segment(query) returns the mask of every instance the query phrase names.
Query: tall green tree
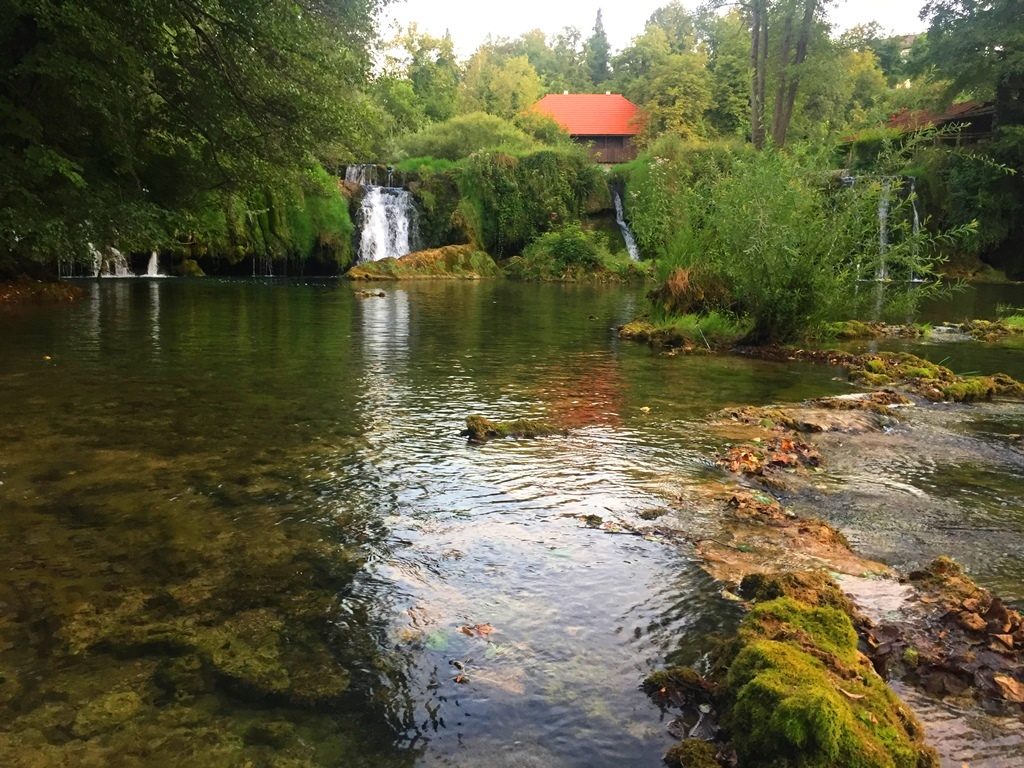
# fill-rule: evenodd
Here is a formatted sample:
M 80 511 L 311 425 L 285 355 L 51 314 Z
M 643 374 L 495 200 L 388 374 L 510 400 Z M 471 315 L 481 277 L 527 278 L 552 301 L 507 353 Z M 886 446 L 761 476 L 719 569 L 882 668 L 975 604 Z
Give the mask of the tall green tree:
M 609 62 L 610 48 L 606 33 L 603 25 L 602 12 L 598 10 L 593 32 L 586 45 L 586 60 L 592 84 L 596 87 L 608 80 L 610 76 Z
M 1018 125 L 1024 124 L 1024 7 L 1019 0 L 932 0 L 922 8 L 921 17 L 929 22 L 927 59 L 951 79 L 949 93 L 968 92 L 982 98 L 995 99 L 999 123 Z
M 299 180 L 328 148 L 339 159 L 366 153 L 363 125 L 367 103 L 361 92 L 369 65 L 368 47 L 375 33 L 376 0 L 205 0 L 0 0 L 0 253 L 21 261 L 85 252 L 89 243 L 149 249 L 189 225 L 212 198 Z
M 458 94 L 458 109 L 461 114 L 483 112 L 510 119 L 534 103 L 542 94 L 543 86 L 536 71 L 525 56 L 503 57 L 490 46 L 485 45 L 476 51 L 467 63 Z

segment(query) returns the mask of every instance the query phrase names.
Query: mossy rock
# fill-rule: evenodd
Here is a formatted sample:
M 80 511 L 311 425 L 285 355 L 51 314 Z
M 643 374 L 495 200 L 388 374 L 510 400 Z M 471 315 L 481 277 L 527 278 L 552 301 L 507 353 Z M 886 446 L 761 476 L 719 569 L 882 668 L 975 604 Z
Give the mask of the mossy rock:
M 183 277 L 205 277 L 205 272 L 195 259 L 188 258 L 183 260 L 178 266 L 176 272 Z
M 717 758 L 717 749 L 713 743 L 696 739 L 686 739 L 669 750 L 664 757 L 664 763 L 672 768 L 720 768 L 720 764 Z
M 839 766 L 854 768 L 928 768 L 939 765 L 935 753 L 923 744 L 921 727 L 857 649 L 857 636 L 848 616 L 834 607 L 813 607 L 784 596 L 755 607 L 741 625 L 736 653 L 727 674 L 727 727 L 741 764 L 749 768 L 829 768 Z
M 670 698 L 674 700 L 684 698 L 696 701 L 704 701 L 709 700 L 714 691 L 714 685 L 690 667 L 680 666 L 675 666 L 653 672 L 645 678 L 642 684 L 642 688 L 648 695 L 660 698 Z
M 472 415 L 466 418 L 466 428 L 463 432 L 472 442 L 484 442 L 490 439 L 511 437 L 516 438 L 534 438 L 546 436 L 565 434 L 566 430 L 544 420 L 521 419 L 505 422 L 494 422 L 478 415 Z
M 464 244 L 414 252 L 397 259 L 387 259 L 359 264 L 346 273 L 350 280 L 404 280 L 427 279 L 475 279 L 499 277 L 503 274 L 501 269 L 490 256 L 472 245 Z
M 755 573 L 744 576 L 739 587 L 739 593 L 744 599 L 760 602 L 766 602 L 782 597 L 789 597 L 811 606 L 836 608 L 851 616 L 857 613 L 852 601 L 842 591 L 825 570 L 772 573 Z

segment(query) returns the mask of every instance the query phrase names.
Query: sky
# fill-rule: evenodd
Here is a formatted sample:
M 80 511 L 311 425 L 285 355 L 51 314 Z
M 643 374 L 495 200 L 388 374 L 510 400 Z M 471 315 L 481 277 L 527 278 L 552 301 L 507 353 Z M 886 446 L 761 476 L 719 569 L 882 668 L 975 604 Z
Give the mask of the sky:
M 459 54 L 466 57 L 490 35 L 512 38 L 537 27 L 549 35 L 567 26 L 576 26 L 588 36 L 593 27 L 598 8 L 602 9 L 605 29 L 613 50 L 621 50 L 641 31 L 646 20 L 654 10 L 666 4 L 669 0 L 629 0 L 614 2 L 606 0 L 400 0 L 395 0 L 385 15 L 385 23 L 416 24 L 420 30 L 439 36 L 447 30 L 451 32 Z M 878 21 L 885 30 L 901 34 L 923 31 L 926 27 L 917 17 L 924 0 L 838 0 L 830 10 L 830 17 L 840 31 L 862 23 Z M 700 0 L 681 0 L 684 6 L 693 8 L 700 4 Z

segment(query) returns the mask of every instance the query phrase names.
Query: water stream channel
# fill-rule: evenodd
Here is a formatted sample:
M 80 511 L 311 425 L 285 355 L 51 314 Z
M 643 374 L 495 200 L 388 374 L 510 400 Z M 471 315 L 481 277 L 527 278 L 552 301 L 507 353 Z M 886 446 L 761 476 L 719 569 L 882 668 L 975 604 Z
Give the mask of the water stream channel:
M 637 687 L 644 674 L 669 661 L 696 664 L 739 614 L 684 546 L 588 529 L 577 518 L 584 513 L 625 520 L 659 508 L 696 533 L 715 524 L 678 502 L 681 488 L 717 475 L 711 458 L 722 439 L 701 424 L 706 415 L 728 405 L 786 402 L 849 390 L 833 368 L 802 363 L 771 363 L 729 356 L 669 358 L 617 338 L 612 328 L 632 318 L 643 300 L 638 290 L 490 282 L 387 286 L 384 297 L 359 298 L 345 282 L 181 280 L 84 282 L 88 297 L 70 308 L 21 310 L 0 315 L 0 737 L 2 765 L 379 766 L 656 766 L 672 740 L 664 717 Z M 1024 600 L 1024 450 L 1009 438 L 1024 431 L 1024 408 L 999 404 L 929 410 L 867 458 L 838 454 L 809 510 L 838 524 L 864 553 L 904 568 L 945 552 L 961 560 L 977 579 L 1019 606 Z M 573 428 L 567 437 L 470 445 L 458 432 L 471 412 L 499 418 L 560 413 Z M 1024 347 L 960 343 L 956 368 L 1024 375 Z M 967 751 L 972 766 L 1021 764 L 1024 754 L 1019 738 Z

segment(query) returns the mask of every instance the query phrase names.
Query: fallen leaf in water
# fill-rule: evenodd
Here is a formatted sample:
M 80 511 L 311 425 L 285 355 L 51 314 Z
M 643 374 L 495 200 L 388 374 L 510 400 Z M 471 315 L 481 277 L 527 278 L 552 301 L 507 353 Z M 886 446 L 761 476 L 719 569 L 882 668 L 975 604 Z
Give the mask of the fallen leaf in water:
M 465 684 L 469 682 L 467 677 L 463 674 L 459 674 L 454 678 L 454 682 L 458 684 Z
M 494 630 L 493 626 L 488 623 L 481 623 L 483 624 L 467 625 L 460 626 L 460 631 L 464 634 L 471 637 L 488 637 Z

